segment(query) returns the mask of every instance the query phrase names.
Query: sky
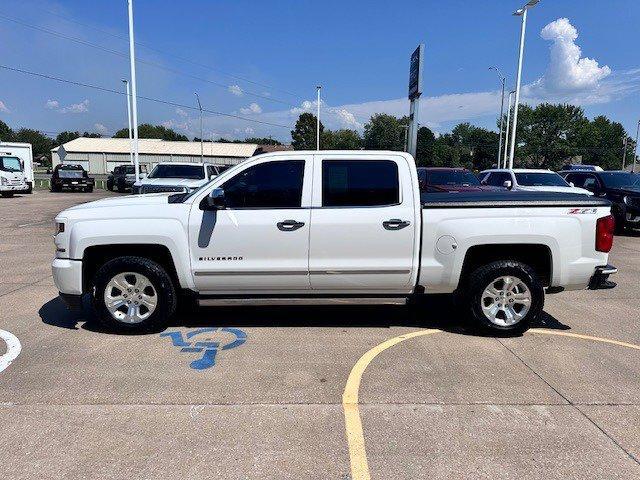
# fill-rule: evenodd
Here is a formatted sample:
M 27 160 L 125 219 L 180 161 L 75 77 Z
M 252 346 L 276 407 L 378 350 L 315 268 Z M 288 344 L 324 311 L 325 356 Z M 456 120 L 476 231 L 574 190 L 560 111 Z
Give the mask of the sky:
M 316 110 L 316 85 L 322 85 L 321 119 L 326 128 L 362 128 L 373 113 L 408 114 L 407 98 L 409 57 L 419 43 L 425 43 L 424 79 L 418 121 L 441 135 L 462 121 L 495 130 L 500 107 L 500 83 L 493 65 L 507 75 L 507 90 L 514 87 L 521 19 L 511 15 L 524 0 L 311 1 L 305 0 L 134 0 L 138 97 L 139 123 L 162 124 L 190 137 L 201 135 L 195 92 L 199 94 L 204 110 L 204 138 L 243 139 L 248 136 L 268 136 L 289 142 L 290 132 L 300 112 Z M 108 136 L 127 125 L 126 100 L 122 78 L 129 78 L 127 0 L 0 0 L 0 118 L 13 128 L 32 127 L 54 136 L 62 130 L 94 131 Z M 640 114 L 640 45 L 636 31 L 640 21 L 640 3 L 636 0 L 543 0 L 529 12 L 523 71 L 523 101 L 533 105 L 543 102 L 567 102 L 583 106 L 588 116 L 604 115 L 623 124 L 632 136 Z M 100 87 L 106 91 L 16 72 L 4 66 Z

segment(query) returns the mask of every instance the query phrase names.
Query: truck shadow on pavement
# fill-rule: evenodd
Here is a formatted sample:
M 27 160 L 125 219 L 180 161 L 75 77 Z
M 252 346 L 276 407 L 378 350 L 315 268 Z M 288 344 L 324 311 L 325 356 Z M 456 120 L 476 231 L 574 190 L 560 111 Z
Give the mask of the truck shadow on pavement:
M 469 325 L 457 311 L 451 297 L 443 295 L 430 298 L 417 305 L 358 305 L 304 306 L 255 306 L 205 307 L 188 311 L 178 311 L 167 327 L 185 327 L 189 328 L 210 326 L 221 327 L 266 327 L 319 328 L 323 327 L 336 328 L 385 328 L 396 327 L 435 328 L 462 335 L 485 336 L 481 332 Z M 61 328 L 76 330 L 80 328 L 100 333 L 117 334 L 124 333 L 109 330 L 94 320 L 94 313 L 90 302 L 85 300 L 82 311 L 69 311 L 60 299 L 56 297 L 45 304 L 38 310 L 43 323 Z M 554 317 L 544 312 L 533 327 L 570 331 L 570 327 L 562 323 Z

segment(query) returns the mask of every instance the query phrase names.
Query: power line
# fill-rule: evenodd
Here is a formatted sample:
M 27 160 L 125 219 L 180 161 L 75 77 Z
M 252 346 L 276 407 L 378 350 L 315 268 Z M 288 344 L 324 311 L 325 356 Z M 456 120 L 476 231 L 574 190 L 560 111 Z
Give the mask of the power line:
M 298 98 L 303 98 L 303 95 L 297 94 L 256 81 L 212 67 L 209 65 L 202 63 L 159 49 L 148 44 L 136 41 L 135 45 L 175 58 L 183 62 L 198 66 L 229 77 L 248 83 L 266 88 Z M 43 9 L 43 12 L 60 18 L 68 22 L 76 24 L 125 41 L 128 41 L 128 37 L 125 34 L 115 33 L 87 24 L 66 16 L 53 12 L 49 10 Z
M 129 58 L 128 54 L 115 50 L 75 37 L 64 34 L 53 30 L 30 24 L 21 20 L 0 13 L 0 18 L 10 21 L 25 27 L 29 28 L 60 38 L 109 53 L 124 58 Z M 136 62 L 161 69 L 175 74 L 180 75 L 211 84 L 226 89 L 230 87 L 225 84 L 170 68 L 158 63 L 138 58 L 136 58 Z M 286 101 L 269 96 L 241 89 L 243 94 L 268 101 L 282 104 L 292 108 L 299 108 Z
M 125 92 L 105 87 L 66 79 L 52 75 L 35 72 L 0 64 L 0 68 L 11 71 L 24 74 L 56 81 L 59 82 L 93 89 L 122 96 L 126 96 Z M 211 110 L 203 108 L 203 112 L 218 116 L 222 116 L 265 125 L 289 129 L 290 126 L 244 117 L 238 115 Z M 137 99 L 153 102 L 180 108 L 200 111 L 197 107 L 167 100 L 137 95 Z

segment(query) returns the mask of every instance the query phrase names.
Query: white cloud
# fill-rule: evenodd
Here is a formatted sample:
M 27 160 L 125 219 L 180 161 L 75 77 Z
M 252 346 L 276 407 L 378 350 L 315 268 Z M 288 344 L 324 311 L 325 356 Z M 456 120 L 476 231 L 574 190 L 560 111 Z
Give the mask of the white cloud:
M 348 110 L 344 108 L 336 108 L 334 109 L 330 109 L 330 112 L 336 115 L 338 119 L 342 124 L 344 128 L 347 128 L 361 130 L 364 128 L 363 124 L 356 119 L 353 113 Z
M 262 113 L 262 108 L 256 103 L 251 103 L 248 107 L 240 109 L 240 112 L 245 115 L 252 114 L 258 114 Z
M 182 117 L 188 117 L 188 114 L 184 109 L 180 108 L 176 108 L 175 113 L 176 111 L 176 114 Z
M 0 112 L 7 113 L 12 113 L 10 111 L 3 101 L 0 101 Z
M 545 74 L 530 86 L 527 94 L 535 96 L 548 96 L 552 97 L 565 96 L 574 97 L 579 94 L 585 94 L 591 97 L 591 101 L 597 100 L 594 96 L 601 86 L 601 81 L 611 74 L 611 69 L 606 65 L 601 67 L 596 60 L 582 56 L 581 48 L 575 43 L 578 37 L 578 31 L 567 18 L 560 18 L 545 26 L 540 34 L 543 39 L 553 42 L 550 48 L 550 60 Z
M 228 91 L 232 94 L 236 96 L 242 96 L 244 92 L 243 91 L 241 87 L 237 85 L 232 85 L 228 87 Z
M 244 133 L 251 135 L 255 133 L 254 129 L 250 127 L 246 127 L 248 128 L 245 128 Z
M 99 123 L 95 123 L 94 126 L 97 132 L 103 135 L 107 134 L 109 130 L 104 124 Z
M 89 111 L 89 101 L 90 100 L 86 99 L 81 102 L 76 104 L 72 104 L 63 108 L 59 110 L 60 113 L 67 114 L 65 113 L 78 114 L 85 113 Z
M 59 107 L 59 103 L 57 100 L 49 99 L 46 101 L 45 108 L 50 109 L 56 109 Z

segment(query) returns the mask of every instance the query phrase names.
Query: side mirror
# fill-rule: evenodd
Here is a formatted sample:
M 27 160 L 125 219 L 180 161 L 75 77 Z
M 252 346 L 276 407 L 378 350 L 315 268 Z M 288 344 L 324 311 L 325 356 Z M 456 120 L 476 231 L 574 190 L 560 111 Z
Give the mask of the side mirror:
M 224 190 L 221 188 L 214 188 L 205 198 L 203 202 L 202 208 L 205 210 L 221 210 L 226 208 L 226 203 Z
M 511 190 L 512 188 L 512 181 L 510 180 L 505 180 L 503 183 L 503 187 L 508 189 Z
M 140 172 L 140 178 L 146 178 L 148 174 L 145 172 Z
M 571 187 L 575 187 L 575 184 L 573 182 L 569 182 L 569 186 Z
M 209 180 L 212 180 L 216 178 L 217 176 L 216 174 L 212 174 L 211 176 L 210 174 Z

